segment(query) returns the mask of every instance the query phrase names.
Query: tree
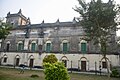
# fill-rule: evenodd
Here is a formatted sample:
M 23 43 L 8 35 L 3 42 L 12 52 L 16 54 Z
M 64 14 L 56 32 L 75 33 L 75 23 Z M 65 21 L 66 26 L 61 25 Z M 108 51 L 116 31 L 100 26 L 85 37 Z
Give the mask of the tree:
M 13 26 L 8 23 L 2 22 L 4 21 L 0 19 L 0 39 L 5 39 L 6 38 L 9 33 L 10 35 L 10 30 L 12 27 Z
M 10 30 L 12 27 L 13 26 L 8 23 L 3 22 L 3 21 L 0 17 L 0 40 L 3 39 L 3 40 L 8 36 L 6 35 L 10 34 Z M 0 59 L 0 66 L 1 64 L 1 57 Z
M 52 63 L 50 64 L 57 62 L 58 60 L 54 54 L 52 54 L 47 56 L 43 59 L 43 63 Z
M 96 44 L 100 44 L 101 46 L 101 53 L 103 54 L 103 58 L 104 58 L 107 64 L 107 70 L 109 74 L 109 70 L 107 60 L 107 56 L 106 58 L 108 44 L 111 37 L 111 36 L 115 34 L 112 34 L 112 32 L 116 32 L 116 26 L 120 25 L 119 24 L 118 20 L 120 13 L 120 6 L 115 4 L 113 0 L 110 0 L 106 3 L 105 3 L 100 0 L 92 0 L 88 3 L 87 3 L 83 0 L 78 0 L 78 1 L 80 5 L 80 7 L 76 7 L 76 9 L 73 9 L 79 13 L 81 18 L 78 19 L 78 20 L 80 24 L 83 28 L 86 34 L 86 36 L 85 40 L 92 41 L 94 41 L 95 46 Z
M 44 66 L 45 70 L 44 71 L 45 75 L 45 79 L 48 80 L 70 80 L 70 78 L 66 68 L 65 68 L 63 63 L 59 62 L 55 62 L 57 63 L 51 63 L 53 64 L 47 63 L 45 63 Z

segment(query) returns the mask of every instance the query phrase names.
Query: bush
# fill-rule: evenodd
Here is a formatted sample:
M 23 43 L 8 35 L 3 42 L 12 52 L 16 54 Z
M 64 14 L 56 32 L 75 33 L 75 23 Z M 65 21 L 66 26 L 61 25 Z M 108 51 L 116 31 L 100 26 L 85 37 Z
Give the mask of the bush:
M 117 69 L 115 68 L 111 70 L 113 71 L 112 72 L 110 76 L 113 77 L 118 77 L 116 78 L 120 77 L 120 75 Z
M 52 54 L 47 56 L 43 59 L 43 63 L 54 63 L 58 61 L 58 60 L 54 54 Z
M 40 77 L 38 75 L 34 74 L 34 75 L 29 76 L 33 78 Z
M 59 62 L 55 62 L 57 63 L 49 64 L 51 63 L 46 63 L 43 65 L 45 69 L 44 71 L 45 75 L 45 79 L 48 80 L 70 80 L 70 78 L 66 68 L 65 68 L 63 63 Z

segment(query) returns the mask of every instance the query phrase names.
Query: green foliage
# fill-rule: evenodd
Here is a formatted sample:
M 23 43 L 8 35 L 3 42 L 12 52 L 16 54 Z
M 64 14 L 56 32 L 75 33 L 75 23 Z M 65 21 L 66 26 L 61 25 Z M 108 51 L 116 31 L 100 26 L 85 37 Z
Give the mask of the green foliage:
M 63 63 L 57 62 L 58 60 L 54 54 L 53 54 L 46 56 L 43 60 L 43 66 L 45 69 L 44 68 L 45 78 L 47 80 L 70 80 L 68 73 L 66 68 L 65 68 Z
M 6 38 L 9 33 L 10 35 L 10 29 L 13 27 L 9 24 L 2 21 L 4 20 L 0 20 L 0 39 L 5 39 Z
M 93 40 L 94 42 L 94 44 L 98 44 L 98 42 L 101 46 L 101 52 L 106 53 L 107 42 L 112 35 L 115 35 L 111 33 L 116 31 L 116 26 L 119 25 L 118 18 L 119 20 L 118 16 L 120 15 L 120 6 L 115 4 L 113 0 L 110 0 L 106 3 L 102 2 L 102 0 L 92 0 L 88 3 L 84 2 L 84 0 L 78 0 L 78 1 L 80 5 L 80 7 L 76 7 L 75 11 L 76 11 L 80 14 L 81 18 L 79 19 L 78 19 L 80 24 L 83 28 L 86 33 L 87 38 L 85 39 L 89 41 Z
M 48 63 L 45 63 L 44 66 L 45 70 L 44 71 L 45 75 L 45 79 L 48 80 L 70 80 L 70 78 L 68 74 L 67 70 L 64 66 L 64 64 L 60 62 L 57 62 L 52 64 Z
M 116 68 L 115 67 L 112 71 L 111 75 L 109 76 L 114 77 L 118 77 L 116 78 L 120 77 L 120 74 Z
M 58 60 L 54 54 L 52 54 L 47 56 L 43 59 L 43 63 L 54 63 L 58 61 Z
M 109 43 L 114 43 L 116 42 L 112 40 L 112 36 L 113 37 L 117 34 L 115 34 L 117 26 L 119 25 L 120 8 L 120 5 L 117 4 L 117 6 L 114 2 L 114 0 L 107 0 L 109 1 L 105 3 L 103 2 L 101 1 L 103 0 L 92 0 L 88 3 L 87 3 L 83 0 L 78 0 L 78 1 L 80 5 L 80 7 L 75 7 L 77 8 L 73 10 L 77 11 L 80 15 L 80 19 L 78 19 L 79 22 L 81 26 L 82 26 L 86 36 L 85 40 L 92 41 L 94 42 L 94 45 L 96 45 L 100 44 L 101 49 L 101 53 L 102 53 L 105 59 L 106 63 L 107 63 L 106 57 L 107 51 L 111 51 L 107 48 L 109 48 Z M 109 74 L 108 64 L 107 65 L 107 70 Z

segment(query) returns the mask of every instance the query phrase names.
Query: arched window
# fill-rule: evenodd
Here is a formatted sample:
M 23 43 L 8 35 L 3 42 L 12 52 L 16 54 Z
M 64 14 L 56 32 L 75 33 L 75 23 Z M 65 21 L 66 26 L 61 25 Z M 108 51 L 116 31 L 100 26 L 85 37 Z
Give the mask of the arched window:
M 35 51 L 36 49 L 36 43 L 32 43 L 31 46 L 31 51 Z
M 9 51 L 10 47 L 10 41 L 8 41 L 6 45 L 6 51 Z
M 68 43 L 63 43 L 63 52 L 67 52 L 68 50 Z
M 106 69 L 108 65 L 109 69 L 111 65 L 110 66 L 110 62 L 109 58 L 105 58 L 107 59 L 107 64 L 106 62 L 104 57 L 103 57 L 100 62 L 101 63 L 101 67 L 105 69 Z
M 66 53 L 67 52 L 69 51 L 69 45 L 67 40 L 64 40 L 62 43 L 62 51 Z
M 32 55 L 30 55 L 29 60 L 29 66 L 31 69 L 34 65 L 34 56 Z
M 81 40 L 80 45 L 80 50 L 82 53 L 86 53 L 87 51 L 87 42 L 85 40 Z
M 3 56 L 3 63 L 7 63 L 8 58 L 6 54 Z
M 17 55 L 15 57 L 15 66 L 19 66 L 20 61 L 20 57 L 21 56 Z
M 18 49 L 17 47 L 18 51 L 22 51 L 24 49 L 24 45 L 22 41 L 18 42 Z
M 7 61 L 7 57 L 4 57 L 3 62 L 6 63 Z
M 46 52 L 50 52 L 52 47 L 51 41 L 47 41 L 46 44 Z
M 69 59 L 68 61 L 68 58 L 65 56 L 64 56 L 59 60 L 63 62 L 65 67 L 67 67 Z
M 104 61 L 102 61 L 102 68 L 107 68 L 107 63 Z
M 86 43 L 81 43 L 81 51 L 82 53 L 86 53 L 87 49 L 87 47 Z

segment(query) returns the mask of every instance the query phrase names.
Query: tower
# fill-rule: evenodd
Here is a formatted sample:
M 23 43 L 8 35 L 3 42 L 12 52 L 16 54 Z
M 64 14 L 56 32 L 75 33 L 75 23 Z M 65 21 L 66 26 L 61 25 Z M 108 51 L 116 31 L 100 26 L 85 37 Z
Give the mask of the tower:
M 18 13 L 12 14 L 11 15 L 9 11 L 6 18 L 6 22 L 9 23 L 10 23 L 15 27 L 22 25 L 28 25 L 26 24 L 30 23 L 30 19 L 28 19 L 22 14 L 22 10 L 20 9 Z

